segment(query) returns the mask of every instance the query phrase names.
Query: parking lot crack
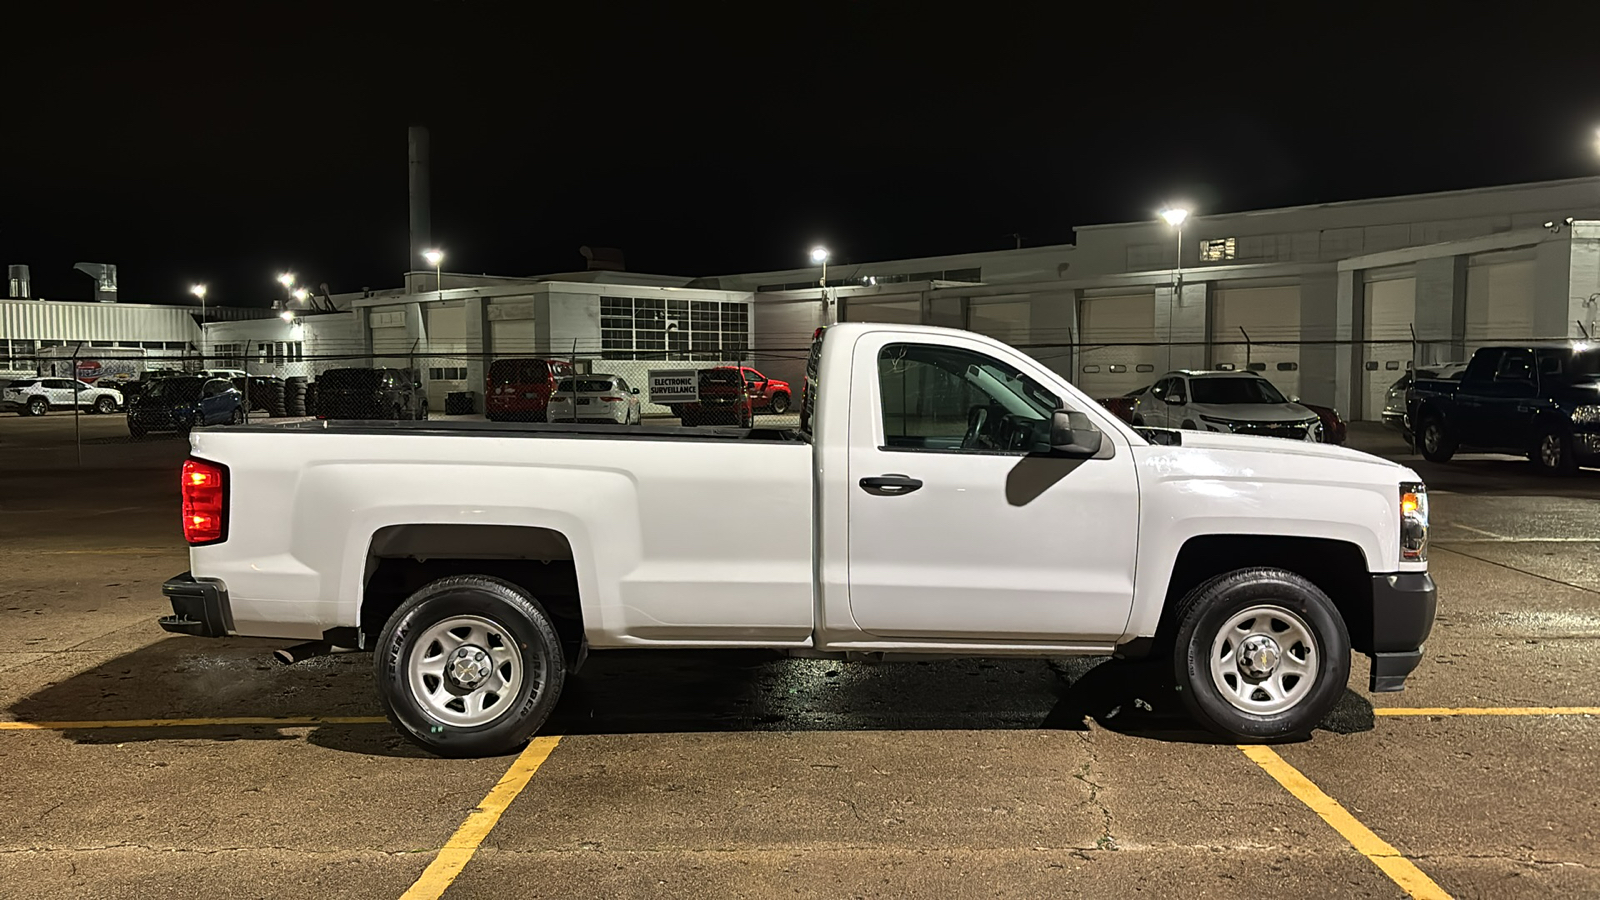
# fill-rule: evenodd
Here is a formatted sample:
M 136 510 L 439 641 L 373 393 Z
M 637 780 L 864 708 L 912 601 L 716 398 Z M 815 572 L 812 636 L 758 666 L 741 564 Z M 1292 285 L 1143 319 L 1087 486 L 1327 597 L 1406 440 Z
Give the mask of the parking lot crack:
M 1117 850 L 1118 846 L 1112 831 L 1112 813 L 1100 798 L 1102 786 L 1097 780 L 1098 757 L 1092 738 L 1086 734 L 1079 735 L 1089 754 L 1089 758 L 1073 776 L 1089 788 L 1089 802 L 1098 808 L 1101 816 L 1101 833 L 1093 849 L 1102 850 Z

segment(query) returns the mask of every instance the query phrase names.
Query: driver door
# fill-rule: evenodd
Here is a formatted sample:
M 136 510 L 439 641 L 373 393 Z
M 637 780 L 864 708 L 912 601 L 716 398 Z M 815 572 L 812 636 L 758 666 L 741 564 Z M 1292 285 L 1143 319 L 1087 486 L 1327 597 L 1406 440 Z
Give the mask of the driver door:
M 1047 385 L 1057 384 L 1055 377 L 1028 358 L 963 338 L 877 332 L 859 338 L 852 363 L 848 477 L 850 610 L 859 628 L 882 637 L 1006 641 L 1113 641 L 1124 632 L 1132 600 L 1139 499 L 1131 451 L 1095 403 L 1079 408 L 1104 432 L 1102 452 L 1092 459 L 1057 458 L 1049 451 L 1048 413 L 1032 409 L 1009 387 L 1029 378 L 1040 409 L 1061 407 Z M 969 375 L 969 368 L 1019 375 L 1009 382 Z

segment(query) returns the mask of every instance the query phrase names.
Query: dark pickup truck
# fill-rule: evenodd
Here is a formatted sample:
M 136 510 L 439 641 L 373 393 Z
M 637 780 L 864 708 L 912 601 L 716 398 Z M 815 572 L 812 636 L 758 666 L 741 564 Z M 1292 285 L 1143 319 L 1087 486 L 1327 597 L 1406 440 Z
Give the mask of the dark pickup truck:
M 1460 379 L 1418 379 L 1407 394 L 1409 420 L 1418 424 L 1419 449 L 1427 460 L 1444 463 L 1462 448 L 1525 455 L 1543 472 L 1559 475 L 1574 474 L 1581 465 L 1600 465 L 1600 347 L 1581 342 L 1531 342 L 1478 348 Z

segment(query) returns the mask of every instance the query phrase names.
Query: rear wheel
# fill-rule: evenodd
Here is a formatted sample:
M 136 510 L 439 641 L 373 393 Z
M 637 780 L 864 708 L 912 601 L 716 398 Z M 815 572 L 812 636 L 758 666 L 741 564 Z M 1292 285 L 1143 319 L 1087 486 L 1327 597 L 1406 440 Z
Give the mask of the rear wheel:
M 1185 420 L 1182 424 L 1182 429 L 1187 430 L 1198 430 L 1197 424 L 1191 420 Z
M 1452 458 L 1457 448 L 1457 443 L 1448 433 L 1442 419 L 1435 415 L 1428 418 L 1423 422 L 1420 432 L 1420 449 L 1425 459 L 1432 462 L 1442 463 L 1447 462 Z
M 1579 468 L 1574 450 L 1574 444 L 1571 435 L 1556 429 L 1550 429 L 1541 436 L 1530 457 L 1541 473 L 1554 476 L 1569 476 L 1577 474 Z
M 1305 578 L 1281 569 L 1253 568 L 1220 575 L 1192 590 L 1178 606 L 1178 629 L 1174 651 L 1175 673 L 1185 707 L 1199 724 L 1234 741 L 1264 741 L 1303 736 L 1309 733 L 1335 705 L 1349 680 L 1350 643 L 1346 625 L 1328 596 Z
M 530 595 L 505 581 L 479 576 L 456 576 L 432 582 L 407 599 L 387 622 L 379 636 L 375 655 L 378 693 L 389 719 L 408 739 L 441 756 L 476 757 L 513 752 L 527 742 L 548 717 L 562 690 L 566 671 L 558 635 L 542 606 Z
M 49 409 L 49 403 L 45 398 L 36 396 L 30 399 L 27 405 L 27 411 L 30 416 L 43 416 L 47 414 Z
M 230 424 L 237 425 L 241 425 L 245 423 L 245 414 L 242 407 L 236 407 L 233 411 L 230 417 Z

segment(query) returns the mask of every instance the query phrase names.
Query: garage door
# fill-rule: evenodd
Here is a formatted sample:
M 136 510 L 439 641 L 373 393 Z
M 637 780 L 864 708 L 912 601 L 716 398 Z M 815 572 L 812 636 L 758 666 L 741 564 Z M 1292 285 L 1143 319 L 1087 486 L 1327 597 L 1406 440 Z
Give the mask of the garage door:
M 408 337 L 405 325 L 405 310 L 401 307 L 374 308 L 368 320 L 371 333 L 375 365 L 404 367 L 409 365 L 409 360 L 403 357 L 411 351 L 412 339 Z
M 1140 293 L 1085 297 L 1080 303 L 1079 318 L 1082 335 L 1074 384 L 1094 398 L 1115 397 L 1151 383 L 1158 375 L 1157 367 L 1165 358 L 1165 348 L 1156 345 L 1154 291 Z
M 498 357 L 535 355 L 535 343 L 536 323 L 534 319 L 490 321 L 492 354 Z
M 1530 250 L 1473 256 L 1469 261 L 1465 336 L 1468 353 L 1480 346 L 1511 340 L 1525 340 L 1533 337 L 1534 262 Z
M 467 322 L 465 305 L 427 307 L 428 345 L 429 357 L 419 362 L 419 368 L 425 369 L 425 382 L 430 410 L 444 411 L 446 395 L 450 392 L 468 389 L 465 327 Z
M 1413 276 L 1370 281 L 1365 286 L 1364 304 L 1362 394 L 1361 420 L 1380 421 L 1389 387 L 1403 375 L 1412 358 L 1411 333 L 1410 326 L 1414 318 L 1416 280 Z
M 1279 286 L 1223 287 L 1214 292 L 1213 335 L 1213 360 L 1215 364 L 1230 363 L 1239 371 L 1248 368 L 1268 377 L 1285 395 L 1297 395 L 1299 386 L 1300 294 L 1298 285 Z M 1244 343 L 1246 332 L 1251 344 L 1247 347 Z

